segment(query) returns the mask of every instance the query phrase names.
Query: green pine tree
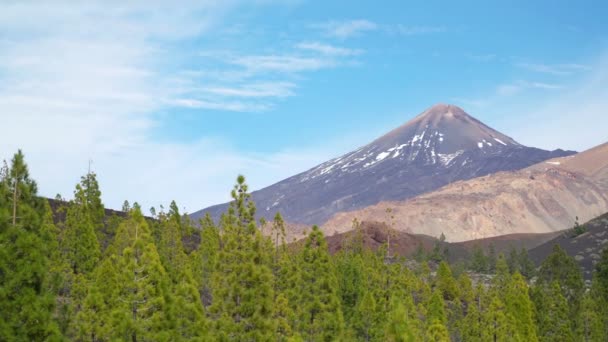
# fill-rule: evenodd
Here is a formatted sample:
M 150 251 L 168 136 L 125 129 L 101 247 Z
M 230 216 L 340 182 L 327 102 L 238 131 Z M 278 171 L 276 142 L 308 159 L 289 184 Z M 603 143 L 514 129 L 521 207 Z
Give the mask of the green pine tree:
M 577 334 L 580 341 L 589 342 L 595 342 L 606 341 L 606 330 L 604 326 L 605 317 L 603 320 L 602 307 L 598 305 L 597 301 L 592 298 L 592 292 L 587 292 L 583 295 L 581 307 L 580 321 L 578 325 L 579 330 Z M 603 303 L 600 300 L 599 303 Z
M 534 306 L 529 296 L 529 289 L 524 277 L 519 272 L 515 272 L 512 277 L 507 287 L 504 292 L 504 302 L 506 306 L 506 312 L 514 321 L 516 331 L 523 341 L 532 342 L 538 341 L 534 316 Z
M 458 297 L 459 293 L 457 284 L 455 279 L 453 278 L 451 270 L 448 264 L 443 260 L 439 265 L 437 272 L 436 281 L 436 286 L 441 293 L 444 299 L 449 301 L 454 299 Z
M 323 233 L 315 225 L 307 238 L 299 257 L 301 277 L 298 290 L 300 294 L 299 300 L 296 304 L 297 312 L 299 318 L 298 331 L 306 341 L 333 341 L 341 338 L 344 327 L 343 318 L 337 291 L 337 282 Z
M 201 241 L 196 250 L 191 255 L 191 262 L 194 278 L 197 282 L 203 304 L 207 307 L 211 305 L 212 297 L 212 276 L 217 269 L 220 245 L 220 233 L 209 214 L 207 214 L 200 222 L 200 229 Z
M 489 298 L 489 304 L 482 316 L 482 332 L 483 340 L 488 341 L 504 342 L 517 341 L 523 341 L 516 331 L 513 323 L 513 319 L 508 312 L 503 302 L 495 292 Z
M 439 289 L 435 289 L 426 307 L 426 326 L 425 341 L 449 341 L 449 333 L 447 327 L 447 316 L 443 297 Z
M 484 273 L 488 271 L 488 261 L 486 256 L 483 250 L 479 245 L 474 245 L 472 253 L 472 258 L 470 266 L 471 270 L 478 273 Z
M 81 183 L 77 184 L 74 194 L 74 199 L 70 204 L 67 210 L 65 225 L 62 242 L 62 249 L 72 269 L 75 274 L 87 274 L 93 270 L 99 260 L 101 253 L 99 243 L 97 239 L 96 231 L 100 230 L 103 225 L 103 217 L 99 218 L 100 212 L 98 206 L 101 202 L 99 198 L 93 198 L 93 196 L 101 196 L 93 173 L 81 178 Z M 100 213 L 103 215 L 103 205 Z M 95 189 L 88 189 L 90 185 Z
M 161 262 L 148 225 L 139 208 L 135 205 L 130 214 L 130 218 L 122 224 L 118 231 L 128 232 L 117 236 L 117 238 L 125 238 L 129 240 L 116 244 L 126 246 L 118 255 L 116 268 L 117 276 L 116 299 L 112 311 L 113 339 L 131 340 L 135 341 L 139 339 L 161 341 L 170 339 L 175 323 L 170 315 L 171 303 L 171 296 L 169 290 L 170 282 Z
M 219 255 L 217 269 L 213 276 L 213 284 L 212 291 L 213 303 L 210 308 L 210 312 L 216 323 L 216 332 L 218 340 L 266 341 L 274 339 L 275 323 L 273 319 L 272 303 L 274 299 L 273 284 L 273 278 L 270 254 L 268 253 L 266 240 L 256 226 L 255 215 L 255 207 L 247 191 L 244 176 L 239 176 L 232 194 L 233 200 L 229 209 L 228 215 L 224 216 L 222 224 L 221 249 Z
M 384 340 L 388 342 L 416 342 L 420 335 L 412 326 L 414 322 L 409 318 L 413 315 L 408 315 L 405 305 L 399 298 L 393 297 L 390 302 L 389 311 L 390 309 L 384 328 Z
M 181 341 L 204 341 L 209 339 L 209 329 L 204 310 L 196 283 L 189 268 L 185 268 L 181 273 L 176 284 L 174 285 L 173 294 L 174 298 L 173 307 L 171 318 L 175 319 L 175 331 L 174 340 Z
M 572 329 L 571 318 L 566 298 L 562 295 L 562 290 L 558 282 L 556 280 L 547 286 L 535 288 L 534 298 L 537 314 L 538 336 L 541 342 L 547 342 L 551 341 L 562 342 L 570 342 L 575 341 L 574 335 Z
M 158 243 L 158 251 L 164 267 L 172 278 L 179 276 L 186 264 L 186 256 L 182 242 L 182 220 L 174 200 L 171 203 L 171 209 L 167 216 L 163 212 L 159 216 L 160 239 Z
M 9 341 L 37 341 L 58 339 L 60 334 L 58 326 L 53 320 L 54 302 L 53 290 L 48 287 L 49 254 L 48 245 L 50 241 L 45 241 L 46 232 L 41 228 L 45 211 L 45 201 L 37 197 L 37 185 L 30 177 L 22 152 L 18 151 L 13 158 L 9 169 L 5 170 L 0 185 L 0 340 Z

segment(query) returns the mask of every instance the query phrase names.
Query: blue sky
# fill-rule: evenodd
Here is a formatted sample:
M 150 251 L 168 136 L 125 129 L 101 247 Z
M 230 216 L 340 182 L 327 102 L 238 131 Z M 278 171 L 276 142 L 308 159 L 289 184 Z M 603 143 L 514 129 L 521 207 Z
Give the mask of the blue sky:
M 148 207 L 176 199 L 188 212 L 225 200 L 236 174 L 244 172 L 253 188 L 265 186 L 364 144 L 403 123 L 436 102 L 456 104 L 484 122 L 529 146 L 583 150 L 608 140 L 608 112 L 608 27 L 605 23 L 606 1 L 439 2 L 367 1 L 183 1 L 180 6 L 160 1 L 102 1 L 76 5 L 71 2 L 8 1 L 0 4 L 0 118 L 4 127 L 0 140 L 0 158 L 8 158 L 18 148 L 23 148 L 43 194 L 71 196 L 74 185 L 91 160 L 99 176 L 106 204 L 118 208 L 124 199 L 136 200 Z

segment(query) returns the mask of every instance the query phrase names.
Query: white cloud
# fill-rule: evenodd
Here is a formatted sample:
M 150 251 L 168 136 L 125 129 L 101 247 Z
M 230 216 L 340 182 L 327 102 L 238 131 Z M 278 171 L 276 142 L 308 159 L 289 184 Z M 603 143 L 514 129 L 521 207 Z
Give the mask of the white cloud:
M 597 60 L 582 64 L 562 64 L 558 67 L 567 70 L 581 70 L 581 77 L 568 82 L 552 83 L 522 80 L 501 84 L 484 96 L 476 98 L 453 98 L 457 103 L 474 106 L 494 121 L 489 123 L 502 127 L 502 130 L 523 144 L 548 149 L 562 148 L 581 151 L 608 141 L 608 133 L 597 127 L 608 127 L 608 116 L 605 111 L 608 106 L 608 53 L 603 53 Z M 538 70 L 555 70 L 543 67 Z M 536 89 L 540 92 L 531 92 Z
M 515 95 L 525 90 L 529 89 L 533 89 L 554 90 L 563 88 L 561 85 L 541 82 L 535 82 L 520 80 L 513 83 L 504 84 L 500 85 L 496 88 L 496 95 L 506 97 Z
M 512 130 L 522 143 L 551 149 L 556 148 L 572 149 L 581 151 L 608 141 L 608 134 L 604 128 L 608 126 L 608 54 L 604 53 L 595 63 L 591 63 L 593 72 L 587 75 L 582 81 L 572 84 L 545 100 L 528 104 L 519 117 L 535 124 L 523 125 L 511 122 Z
M 93 168 L 99 175 L 105 204 L 118 209 L 124 199 L 138 200 L 145 208 L 175 199 L 192 211 L 227 198 L 235 176 L 245 172 L 253 188 L 258 188 L 311 166 L 337 153 L 326 146 L 310 150 L 281 151 L 263 156 L 241 153 L 226 142 L 207 138 L 191 143 L 175 143 L 159 140 L 155 133 L 163 128 L 158 112 L 169 113 L 176 107 L 182 107 L 234 111 L 262 111 L 273 107 L 273 100 L 293 96 L 297 86 L 290 78 L 291 74 L 317 70 L 337 65 L 337 61 L 324 56 L 271 55 L 231 56 L 223 63 L 233 68 L 195 68 L 179 70 L 178 65 L 188 65 L 197 54 L 175 48 L 176 42 L 208 34 L 236 2 L 210 1 L 182 2 L 179 7 L 169 1 L 155 1 L 155 7 L 144 1 L 122 3 L 94 2 L 79 3 L 55 1 L 52 6 L 31 2 L 14 2 L 3 4 L 0 13 L 0 101 L 0 159 L 9 159 L 18 148 L 24 149 L 33 177 L 38 181 L 41 194 L 53 197 L 57 192 L 69 197 L 81 175 L 86 172 L 89 159 L 93 159 Z M 265 75 L 273 72 L 272 79 Z
M 335 61 L 328 59 L 312 57 L 305 57 L 289 55 L 252 55 L 250 56 L 243 56 L 235 58 L 232 63 L 246 68 L 246 69 L 257 73 L 268 72 L 294 73 L 306 71 L 313 71 L 325 68 L 333 67 L 337 64 Z
M 373 31 L 377 29 L 378 25 L 368 20 L 360 19 L 355 20 L 337 21 L 330 21 L 313 25 L 313 27 L 321 29 L 325 32 L 326 35 L 342 39 L 351 37 L 356 36 L 364 32 L 369 31 Z
M 331 56 L 354 56 L 362 54 L 365 51 L 358 49 L 352 49 L 325 44 L 318 42 L 303 42 L 296 45 L 297 49 L 307 50 L 320 53 L 324 55 Z
M 219 86 L 203 88 L 202 87 L 201 92 L 230 97 L 243 97 L 247 98 L 270 97 L 278 97 L 280 98 L 292 96 L 294 95 L 293 89 L 297 86 L 293 83 L 289 82 L 264 82 L 262 83 L 255 83 L 247 84 L 237 87 L 227 87 Z
M 437 33 L 441 33 L 446 31 L 446 28 L 442 26 L 410 26 L 399 24 L 397 26 L 391 27 L 389 31 L 397 34 L 409 36 L 418 35 L 432 34 Z
M 586 71 L 590 70 L 590 67 L 586 65 L 573 63 L 563 64 L 558 64 L 552 65 L 540 63 L 536 64 L 532 63 L 517 63 L 516 66 L 535 72 L 549 74 L 559 76 L 564 76 L 572 74 L 578 71 Z

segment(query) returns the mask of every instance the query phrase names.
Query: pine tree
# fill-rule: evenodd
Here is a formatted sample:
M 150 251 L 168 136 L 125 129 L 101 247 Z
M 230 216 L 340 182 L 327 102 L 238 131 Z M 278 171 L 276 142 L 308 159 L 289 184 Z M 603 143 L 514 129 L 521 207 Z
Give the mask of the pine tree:
M 422 262 L 426 260 L 426 252 L 421 242 L 419 242 L 413 256 L 414 260 L 415 260 L 418 262 Z
M 364 281 L 365 271 L 363 261 L 361 254 L 351 252 L 351 250 L 344 250 L 334 257 L 335 261 L 335 266 L 338 283 L 339 297 L 340 295 L 342 310 L 345 318 L 348 322 L 352 316 L 356 311 L 358 305 L 365 291 Z
M 466 315 L 461 325 L 462 340 L 469 342 L 484 342 L 484 335 L 482 317 L 482 298 L 484 295 L 483 287 L 478 286 L 475 291 L 473 300 L 467 306 L 467 310 Z
M 510 273 L 512 274 L 516 272 L 521 272 L 520 268 L 519 259 L 519 255 L 516 249 L 512 246 L 511 247 L 507 256 L 506 255 L 506 260 L 509 270 Z
M 282 293 L 280 293 L 275 300 L 273 318 L 276 324 L 276 328 L 275 335 L 277 341 L 289 341 L 293 336 L 293 330 L 290 323 L 294 321 L 294 313 L 292 309 L 289 304 L 287 297 Z
M 496 264 L 494 268 L 495 272 L 495 275 L 492 282 L 493 288 L 494 291 L 500 294 L 504 293 L 508 286 L 511 280 L 511 276 L 509 271 L 509 267 L 505 258 L 501 252 L 496 260 Z
M 47 248 L 49 241 L 45 241 L 41 228 L 45 207 L 43 200 L 36 197 L 37 191 L 36 183 L 31 178 L 21 150 L 12 159 L 10 168 L 0 184 L 0 340 L 11 341 L 28 341 L 53 340 L 59 338 L 60 333 L 57 325 L 53 320 L 54 300 L 52 291 L 48 287 L 47 273 L 49 265 L 49 252 Z
M 537 281 L 539 285 L 549 285 L 556 281 L 562 290 L 562 295 L 565 296 L 572 308 L 580 299 L 584 288 L 584 284 L 581 271 L 578 263 L 563 250 L 559 245 L 555 245 L 551 254 L 545 260 L 540 267 Z
M 514 328 L 512 318 L 507 311 L 503 302 L 496 293 L 493 293 L 489 299 L 490 300 L 489 305 L 483 315 L 482 322 L 483 322 L 482 331 L 483 340 L 487 341 L 506 342 L 524 341 L 517 333 Z
M 274 260 L 274 264 L 278 263 L 279 255 L 281 249 L 286 243 L 285 239 L 286 235 L 285 227 L 285 223 L 280 213 L 277 212 L 274 218 L 272 228 L 272 235 L 273 243 L 275 251 Z
M 77 313 L 76 326 L 74 329 L 79 340 L 94 341 L 108 341 L 114 329 L 113 325 L 112 312 L 122 303 L 118 303 L 118 292 L 121 285 L 121 281 L 116 265 L 118 259 L 116 255 L 111 255 L 100 263 L 93 273 L 93 280 L 89 286 L 87 293 L 82 305 L 82 309 Z
M 602 311 L 600 306 L 598 306 L 598 302 L 593 299 L 591 292 L 586 292 L 583 296 L 581 306 L 580 322 L 578 323 L 579 330 L 577 335 L 580 340 L 586 342 L 606 341 L 606 332 L 604 327 L 604 323 L 602 319 Z
M 475 245 L 473 248 L 471 266 L 470 264 L 471 270 L 472 270 L 478 273 L 483 273 L 488 271 L 488 261 L 483 250 L 479 245 Z
M 443 260 L 439 265 L 437 272 L 436 282 L 436 286 L 441 293 L 444 299 L 449 301 L 454 299 L 458 297 L 458 288 L 455 280 L 452 275 L 451 270 L 448 264 Z
M 203 341 L 209 339 L 208 330 L 208 325 L 198 289 L 189 268 L 185 268 L 180 275 L 177 284 L 175 284 L 173 292 L 174 298 L 172 314 L 172 318 L 175 319 L 175 333 L 174 340 L 193 341 Z
M 384 340 L 388 342 L 414 342 L 420 336 L 412 328 L 412 323 L 408 316 L 405 305 L 397 297 L 393 297 L 390 302 L 389 313 L 384 328 L 385 335 Z
M 447 317 L 445 309 L 445 305 L 440 291 L 437 288 L 433 293 L 427 305 L 426 310 L 426 341 L 449 341 L 449 333 L 446 326 L 447 322 Z
M 594 280 L 594 284 L 598 284 L 596 286 L 598 290 L 598 293 L 605 303 L 608 303 L 608 248 L 604 248 L 600 259 L 595 267 Z
M 134 206 L 129 218 L 118 230 L 128 233 L 116 236 L 129 239 L 118 244 L 126 246 L 117 257 L 117 281 L 115 306 L 112 312 L 113 338 L 128 340 L 167 340 L 171 337 L 174 323 L 170 317 L 171 299 L 169 291 L 169 280 L 152 239 L 148 225 L 139 208 Z
M 54 316 L 61 332 L 64 336 L 67 334 L 72 318 L 71 288 L 74 282 L 72 270 L 68 262 L 64 259 L 59 246 L 59 240 L 60 232 L 53 220 L 53 213 L 48 201 L 44 201 L 45 207 L 40 235 L 47 249 L 48 263 L 48 270 L 45 288 L 56 298 Z
M 557 341 L 560 342 L 568 342 L 575 341 L 572 329 L 568 305 L 566 298 L 562 295 L 562 291 L 558 282 L 554 281 L 550 285 L 543 287 L 537 287 L 533 295 L 537 313 L 538 337 L 541 342 Z
M 379 325 L 379 316 L 377 313 L 378 308 L 377 307 L 376 301 L 373 295 L 369 290 L 363 296 L 356 309 L 352 318 L 354 329 L 358 338 L 364 341 L 371 341 L 379 339 L 379 336 L 381 332 Z
M 182 242 L 182 219 L 174 201 L 172 201 L 168 215 L 161 214 L 159 217 L 160 239 L 158 245 L 158 251 L 165 270 L 173 277 L 177 277 L 182 272 L 186 262 L 186 256 Z
M 529 296 L 528 286 L 523 276 L 519 272 L 515 272 L 513 275 L 504 293 L 504 300 L 506 307 L 506 312 L 514 321 L 516 331 L 523 341 L 532 342 L 538 341 L 538 340 L 534 318 L 534 306 Z
M 495 271 L 495 267 L 497 262 L 497 258 L 495 246 L 493 243 L 490 243 L 488 247 L 488 254 L 487 258 L 488 270 L 489 273 L 494 273 Z
M 443 260 L 447 260 L 447 246 L 445 243 L 445 236 L 442 232 L 438 240 L 436 241 L 434 246 L 429 257 L 429 259 L 438 263 L 442 261 Z
M 581 269 L 576 261 L 565 252 L 559 245 L 555 245 L 552 252 L 543 262 L 538 272 L 537 286 L 551 288 L 555 281 L 561 290 L 561 295 L 567 300 L 569 311 L 569 315 L 572 326 L 572 331 L 578 331 L 577 325 L 579 321 L 578 317 L 580 309 L 580 305 L 584 288 L 584 284 Z
M 212 297 L 212 276 L 217 269 L 220 245 L 220 234 L 218 229 L 215 225 L 209 213 L 200 221 L 201 233 L 201 241 L 197 249 L 191 255 L 191 262 L 194 278 L 197 282 L 203 304 L 207 307 L 211 305 Z
M 307 238 L 304 247 L 299 256 L 301 277 L 299 288 L 300 296 L 299 301 L 296 305 L 300 319 L 297 329 L 306 341 L 332 341 L 340 338 L 344 328 L 344 323 L 337 291 L 337 283 L 323 234 L 315 225 Z
M 518 256 L 519 271 L 526 279 L 530 279 L 531 278 L 535 275 L 536 267 L 534 263 L 530 258 L 529 256 L 526 248 L 521 248 L 520 252 Z
M 216 331 L 219 340 L 249 340 L 264 341 L 273 339 L 273 335 L 276 330 L 272 318 L 273 313 L 272 302 L 274 298 L 273 287 L 273 276 L 270 267 L 270 256 L 266 248 L 265 239 L 257 228 L 255 220 L 255 207 L 247 191 L 244 176 L 239 176 L 232 194 L 233 200 L 228 213 L 222 221 L 223 234 L 221 238 L 222 248 L 219 255 L 217 271 L 213 275 L 214 280 L 212 289 L 213 303 L 209 310 L 216 323 Z
M 101 198 L 101 193 L 96 174 L 93 172 L 88 172 L 85 176 L 81 177 L 81 181 L 76 188 L 76 192 L 82 192 L 81 205 L 85 206 L 90 217 L 96 233 L 101 231 L 104 225 L 105 215 L 105 210 Z
M 123 203 L 122 208 L 121 210 L 126 213 L 130 212 L 131 208 L 130 204 L 128 200 L 125 200 Z
M 74 273 L 79 274 L 87 274 L 93 270 L 101 255 L 100 248 L 97 238 L 96 231 L 101 229 L 103 225 L 103 214 L 103 206 L 100 208 L 96 207 L 102 202 L 99 198 L 100 194 L 94 174 L 90 174 L 81 178 L 81 183 L 77 184 L 74 194 L 74 199 L 67 210 L 64 234 L 62 241 L 62 249 Z M 89 190 L 89 185 L 93 188 Z

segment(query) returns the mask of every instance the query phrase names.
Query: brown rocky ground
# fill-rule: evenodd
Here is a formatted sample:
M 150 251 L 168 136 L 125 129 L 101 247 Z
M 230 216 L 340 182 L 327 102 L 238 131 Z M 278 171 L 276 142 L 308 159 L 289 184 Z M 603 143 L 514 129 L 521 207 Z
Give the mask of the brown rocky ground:
M 576 216 L 583 222 L 590 220 L 608 211 L 608 144 L 604 144 L 576 155 L 543 162 L 523 170 L 510 172 L 502 172 L 466 181 L 455 182 L 438 190 L 409 200 L 384 202 L 355 211 L 337 213 L 322 227 L 328 236 L 350 230 L 352 220 L 393 222 L 393 226 L 396 230 L 415 234 L 423 234 L 437 237 L 443 232 L 448 241 L 455 242 L 473 240 L 509 234 L 530 233 L 552 233 L 572 227 Z M 388 214 L 386 209 L 391 209 L 392 213 Z
M 435 245 L 439 240 L 430 236 L 419 234 L 412 234 L 405 232 L 391 229 L 387 224 L 380 222 L 362 222 L 360 226 L 361 230 L 363 246 L 368 249 L 375 250 L 386 245 L 390 233 L 391 255 L 405 256 L 408 257 L 415 253 L 419 245 L 422 245 L 425 251 L 430 252 Z M 468 257 L 473 247 L 478 246 L 486 250 L 492 243 L 497 253 L 505 252 L 506 253 L 512 248 L 524 248 L 529 249 L 540 245 L 562 234 L 560 233 L 536 234 L 516 234 L 456 243 L 450 243 L 446 242 L 444 246 L 449 249 L 449 255 L 453 262 Z M 355 232 L 352 230 L 347 232 L 334 234 L 326 237 L 330 253 L 335 253 L 343 249 L 345 245 L 349 241 L 355 236 Z

